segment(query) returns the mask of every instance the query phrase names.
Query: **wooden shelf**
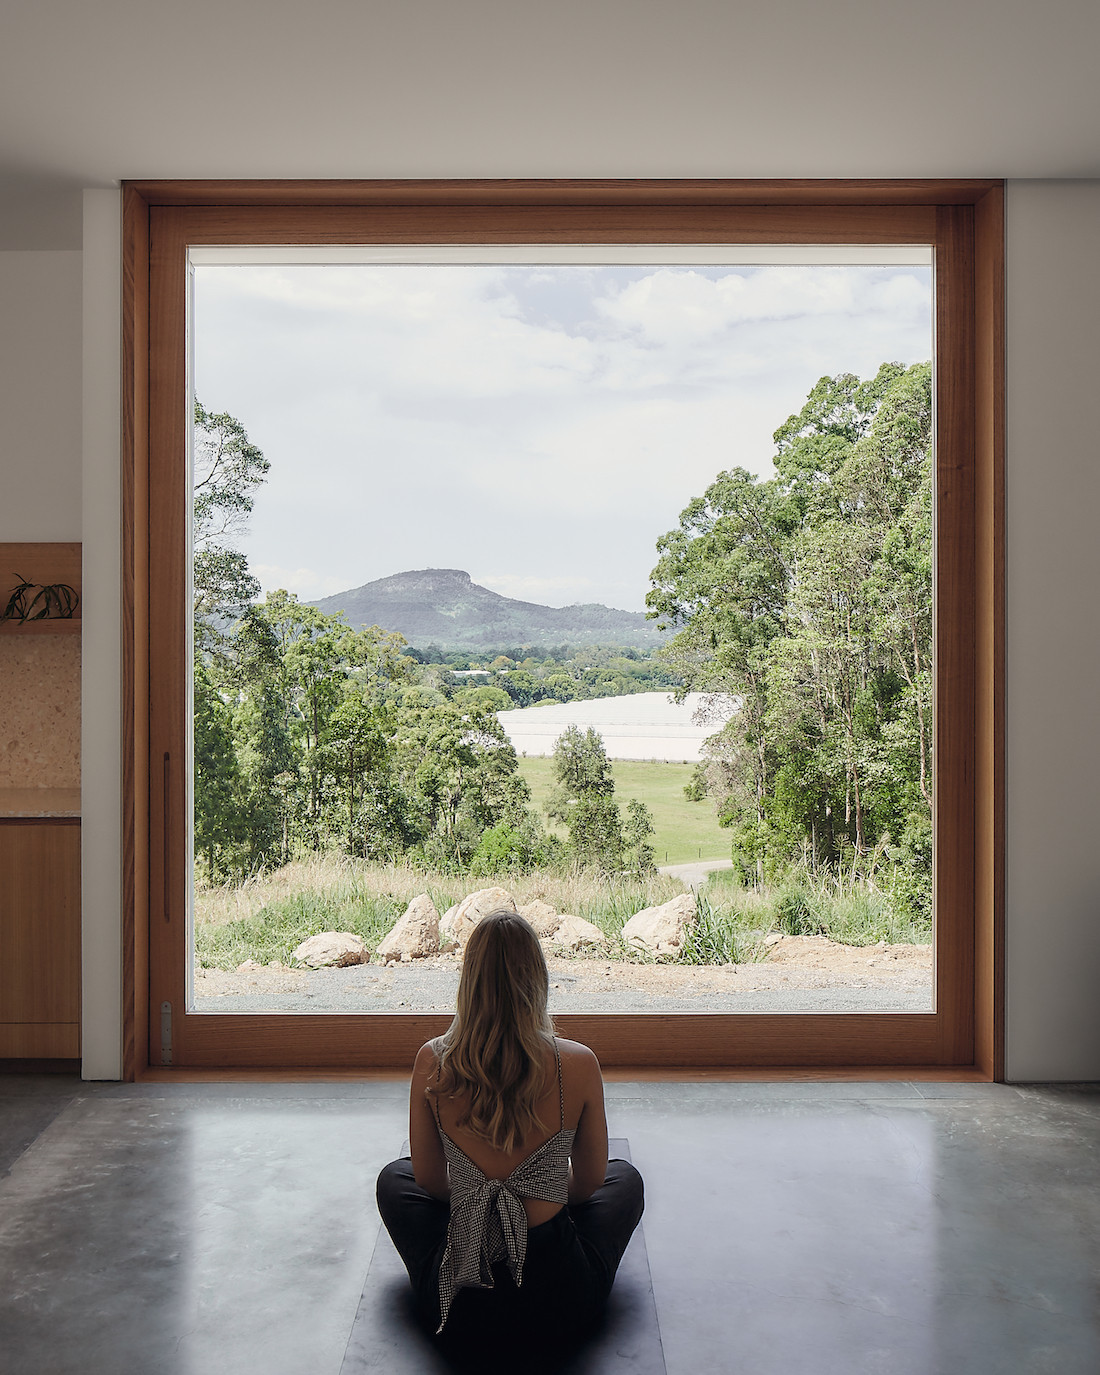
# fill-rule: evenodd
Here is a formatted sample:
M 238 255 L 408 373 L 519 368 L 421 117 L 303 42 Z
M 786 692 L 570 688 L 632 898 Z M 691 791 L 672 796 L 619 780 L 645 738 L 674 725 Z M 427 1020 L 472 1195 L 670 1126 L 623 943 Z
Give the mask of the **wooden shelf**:
M 35 621 L 0 621 L 0 635 L 51 635 L 80 634 L 82 622 L 80 618 L 52 618 Z

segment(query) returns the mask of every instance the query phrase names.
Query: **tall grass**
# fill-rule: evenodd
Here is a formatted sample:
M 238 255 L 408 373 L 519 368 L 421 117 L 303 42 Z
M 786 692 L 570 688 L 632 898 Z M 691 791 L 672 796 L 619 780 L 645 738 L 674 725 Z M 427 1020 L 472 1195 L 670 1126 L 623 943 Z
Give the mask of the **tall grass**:
M 826 877 L 814 880 L 808 875 L 760 891 L 741 888 L 733 870 L 713 872 L 705 890 L 710 905 L 721 912 L 754 914 L 753 924 L 769 931 L 791 936 L 822 935 L 837 942 L 858 946 L 874 944 L 882 940 L 889 944 L 923 944 L 932 941 L 932 920 L 915 915 L 906 904 L 894 896 L 889 887 L 873 887 L 864 880 L 841 883 Z
M 631 882 L 607 879 L 587 872 L 542 872 L 477 878 L 449 875 L 397 864 L 379 865 L 339 855 L 316 855 L 241 883 L 197 890 L 195 908 L 196 958 L 206 966 L 231 970 L 245 960 L 288 962 L 294 948 L 305 938 L 329 929 L 359 934 L 371 954 L 414 896 L 427 892 L 441 915 L 471 891 L 496 885 L 509 891 L 520 906 L 537 899 L 592 922 L 606 934 L 610 958 L 638 960 L 646 957 L 622 944 L 621 933 L 625 922 L 639 910 L 664 903 L 685 890 L 680 881 L 661 875 Z M 678 961 L 690 964 L 740 963 L 764 958 L 766 934 L 819 935 L 850 945 L 925 943 L 931 939 L 931 925 L 914 917 L 888 893 L 857 884 L 840 887 L 801 882 L 758 891 L 740 887 L 730 871 L 716 871 L 698 896 L 698 917 Z
M 324 930 L 349 931 L 361 937 L 371 954 L 414 896 L 427 892 L 441 914 L 472 891 L 498 885 L 511 893 L 519 907 L 539 898 L 558 911 L 584 917 L 603 931 L 620 957 L 625 953 L 619 940 L 623 924 L 638 910 L 665 902 L 684 890 L 680 882 L 661 875 L 633 882 L 619 882 L 581 871 L 470 877 L 448 875 L 403 865 L 377 865 L 340 855 L 317 855 L 235 885 L 227 884 L 195 891 L 195 940 L 197 960 L 208 967 L 232 969 L 247 959 L 287 962 L 294 948 L 305 939 Z

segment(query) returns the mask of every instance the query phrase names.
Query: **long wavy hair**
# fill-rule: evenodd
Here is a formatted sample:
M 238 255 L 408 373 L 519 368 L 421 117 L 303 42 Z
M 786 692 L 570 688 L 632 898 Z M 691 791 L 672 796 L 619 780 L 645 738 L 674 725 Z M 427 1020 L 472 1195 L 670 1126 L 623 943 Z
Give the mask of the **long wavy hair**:
M 467 940 L 457 996 L 456 1015 L 448 1031 L 432 1044 L 437 1056 L 436 1082 L 428 1089 L 462 1102 L 458 1123 L 499 1151 L 510 1154 L 542 1124 L 534 1108 L 549 1084 L 547 1047 L 553 1045 L 554 1028 L 547 1009 L 549 979 L 545 958 L 534 930 L 524 918 L 512 911 L 500 911 L 484 916 Z

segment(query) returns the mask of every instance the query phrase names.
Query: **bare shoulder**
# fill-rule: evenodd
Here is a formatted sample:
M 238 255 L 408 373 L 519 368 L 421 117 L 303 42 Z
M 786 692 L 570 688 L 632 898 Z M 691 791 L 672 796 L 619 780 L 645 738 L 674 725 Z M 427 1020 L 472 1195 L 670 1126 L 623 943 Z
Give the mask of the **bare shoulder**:
M 433 1042 L 428 1042 L 423 1044 L 417 1053 L 414 1061 L 413 1072 L 414 1077 L 428 1078 L 431 1074 L 435 1067 L 437 1058 Z
M 598 1059 L 592 1050 L 582 1043 L 558 1037 L 556 1042 L 562 1059 L 563 1067 L 568 1067 L 574 1074 L 588 1078 L 602 1078 Z

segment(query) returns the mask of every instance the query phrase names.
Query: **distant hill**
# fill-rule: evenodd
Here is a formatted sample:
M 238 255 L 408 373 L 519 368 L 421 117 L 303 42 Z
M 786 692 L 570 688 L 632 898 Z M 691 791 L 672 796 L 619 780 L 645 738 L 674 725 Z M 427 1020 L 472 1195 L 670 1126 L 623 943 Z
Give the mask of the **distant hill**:
M 425 569 L 395 574 L 313 603 L 327 615 L 342 611 L 354 627 L 375 625 L 401 633 L 414 647 L 435 643 L 446 649 L 485 649 L 514 644 L 612 644 L 642 649 L 658 647 L 664 637 L 642 613 L 617 610 L 596 603 L 555 608 L 508 598 L 474 583 L 468 573 L 455 569 Z

